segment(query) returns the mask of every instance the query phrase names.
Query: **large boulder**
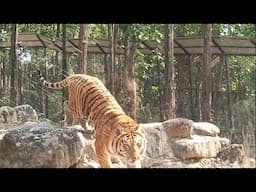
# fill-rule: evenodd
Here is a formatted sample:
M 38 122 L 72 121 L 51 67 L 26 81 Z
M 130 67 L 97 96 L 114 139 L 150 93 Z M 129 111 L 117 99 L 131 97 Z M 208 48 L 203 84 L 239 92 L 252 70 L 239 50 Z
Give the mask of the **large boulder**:
M 173 119 L 167 120 L 162 123 L 162 125 L 169 138 L 189 138 L 191 137 L 191 133 L 193 124 L 193 121 L 188 119 L 182 118 L 177 118 Z
M 37 122 L 38 120 L 38 115 L 34 108 L 30 105 L 26 104 L 22 105 L 19 105 L 14 107 L 15 110 L 17 115 L 17 119 L 18 121 L 23 123 L 29 121 L 33 121 Z
M 172 139 L 171 142 L 171 147 L 173 152 L 175 156 L 180 158 L 184 160 L 186 159 L 195 158 L 209 158 L 216 157 L 217 155 L 222 149 L 224 145 L 223 143 L 225 143 L 226 144 L 224 140 L 218 137 L 202 136 L 193 135 L 192 138 L 178 139 Z M 225 141 L 228 142 L 230 141 Z
M 211 136 L 215 137 L 219 135 L 220 131 L 220 129 L 215 125 L 211 123 L 207 122 L 193 122 L 193 126 L 192 131 L 193 134 L 207 136 Z
M 141 127 L 143 131 L 147 141 L 146 153 L 145 156 L 151 158 L 156 158 L 164 156 L 168 156 L 172 155 L 171 149 L 168 143 L 168 137 L 163 127 L 161 122 L 156 122 L 158 123 L 144 123 L 140 124 Z
M 240 144 L 232 144 L 226 147 L 218 154 L 218 158 L 219 158 L 223 161 L 229 161 L 230 163 L 234 163 L 235 161 L 242 162 L 244 160 L 245 156 L 244 146 Z
M 87 133 L 81 126 L 77 125 L 64 128 L 60 128 L 58 124 L 53 124 L 47 121 L 38 123 L 32 122 L 27 122 L 23 125 L 15 128 L 4 130 L 0 130 L 0 167 L 5 168 L 66 168 L 70 167 L 81 168 L 98 168 L 100 167 L 95 154 L 94 144 L 95 140 L 94 135 Z M 250 158 L 244 158 L 244 151 L 242 146 L 230 147 L 230 140 L 226 138 L 207 136 L 193 135 L 189 138 L 172 137 L 168 134 L 168 130 L 163 127 L 162 123 L 150 123 L 140 124 L 147 140 L 146 154 L 141 163 L 143 168 L 202 168 L 255 167 L 255 161 Z M 117 161 L 116 163 L 112 158 L 113 167 L 120 168 L 125 168 L 126 166 Z
M 0 108 L 0 123 L 13 123 L 17 122 L 17 116 L 16 112 L 14 108 L 9 106 L 3 106 L 1 107 Z
M 66 129 L 55 127 L 50 124 L 44 123 L 43 124 L 30 122 L 32 123 L 25 123 L 24 125 L 8 130 L 3 136 L 0 142 L 0 167 L 5 168 L 63 168 L 67 168 L 73 166 L 79 162 L 82 157 L 86 142 L 85 139 L 80 131 L 74 128 Z
M 67 129 L 75 129 L 81 131 L 83 134 L 84 139 L 85 137 L 85 143 L 83 152 L 81 156 L 81 159 L 72 167 L 81 168 L 100 168 L 100 166 L 97 160 L 96 154 L 95 151 L 95 138 L 93 134 L 91 134 L 87 131 L 80 125 L 71 125 L 73 126 L 68 126 Z

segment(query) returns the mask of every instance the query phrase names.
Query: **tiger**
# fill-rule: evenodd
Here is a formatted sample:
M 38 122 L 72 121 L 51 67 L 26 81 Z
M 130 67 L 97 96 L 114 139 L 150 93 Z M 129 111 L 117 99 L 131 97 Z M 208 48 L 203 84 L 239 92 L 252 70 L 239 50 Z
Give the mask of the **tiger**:
M 95 129 L 95 150 L 97 159 L 101 168 L 112 168 L 111 158 L 117 158 L 129 168 L 141 168 L 141 161 L 146 149 L 146 139 L 142 130 L 137 122 L 125 113 L 114 97 L 101 81 L 96 77 L 84 74 L 73 74 L 58 82 L 53 83 L 45 80 L 44 77 L 40 76 L 40 80 L 44 86 L 53 89 L 61 89 L 67 87 L 68 89 L 68 99 L 65 104 L 68 110 L 67 118 L 69 118 L 67 124 L 72 123 L 72 119 L 75 118 L 89 120 Z M 70 115 L 71 111 L 74 115 Z

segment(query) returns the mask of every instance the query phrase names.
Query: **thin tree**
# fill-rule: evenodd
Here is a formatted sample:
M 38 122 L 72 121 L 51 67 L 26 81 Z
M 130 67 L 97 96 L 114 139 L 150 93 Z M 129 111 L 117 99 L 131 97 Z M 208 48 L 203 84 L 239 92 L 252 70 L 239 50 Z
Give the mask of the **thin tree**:
M 49 105 L 49 98 L 47 93 L 43 92 L 43 111 L 45 115 L 46 118 L 48 118 L 48 113 L 49 109 L 48 111 Z M 45 79 L 48 80 L 48 62 L 45 62 L 42 66 L 42 68 L 44 68 L 43 72 L 44 74 Z M 46 48 L 44 48 L 44 56 L 46 59 L 47 55 Z
M 184 102 L 186 94 L 185 95 L 186 89 L 186 87 L 188 84 L 187 80 L 189 76 L 189 72 L 188 68 L 187 59 L 186 55 L 182 54 L 180 54 L 175 56 L 176 61 L 177 65 L 176 66 L 177 73 L 176 80 L 176 85 L 178 89 L 176 91 L 177 96 L 176 103 L 176 111 L 177 115 L 183 117 L 185 114 L 185 107 Z M 183 24 L 179 24 L 181 25 L 177 25 L 177 29 L 175 32 L 176 36 L 184 36 L 185 34 L 185 25 Z
M 114 90 L 115 90 L 114 87 L 115 87 L 114 84 L 115 75 L 114 75 L 115 57 L 115 46 L 114 37 L 115 29 L 114 31 L 115 25 L 113 24 L 108 24 L 108 36 L 109 42 L 110 58 L 108 63 L 107 70 L 108 74 L 106 74 L 107 76 L 107 87 L 112 94 L 115 95 Z
M 88 39 L 89 38 L 88 29 L 89 25 L 87 24 L 80 24 L 79 39 L 79 48 L 81 51 L 82 52 L 78 54 L 78 73 L 85 74 L 87 73 L 87 57 Z
M 211 71 L 212 51 L 212 24 L 203 24 L 204 42 L 204 49 L 202 62 L 201 79 L 201 108 L 202 120 L 205 121 L 211 121 L 211 110 L 212 94 L 211 92 L 212 88 L 211 83 L 212 85 Z
M 7 59 L 6 54 L 7 52 L 4 48 L 3 52 L 4 56 L 3 59 L 3 63 L 2 61 L 3 65 L 2 71 L 3 83 L 3 92 L 4 96 L 6 95 L 7 91 L 7 87 L 6 83 L 7 85 L 6 76 L 6 63 L 7 65 L 6 61 Z M 8 24 L 4 24 L 4 30 L 6 31 L 8 26 L 6 25 Z
M 23 104 L 23 73 L 22 64 L 20 60 L 18 60 L 17 63 L 17 80 L 18 78 L 17 83 L 17 93 L 16 100 L 17 100 L 16 104 L 19 105 Z
M 67 31 L 66 24 L 62 24 L 62 47 L 63 59 L 62 57 L 63 67 L 62 76 L 63 80 L 67 75 L 69 75 L 68 63 L 67 56 L 67 49 L 66 45 L 67 39 L 67 33 L 66 33 Z M 67 100 L 68 96 L 68 94 L 67 89 L 64 89 L 63 94 L 63 101 Z
M 59 40 L 60 38 L 61 30 L 60 32 L 61 28 L 61 24 L 57 24 L 56 29 L 56 37 L 55 38 Z M 56 51 L 55 60 L 55 64 L 58 65 L 58 61 L 59 55 L 60 54 L 59 51 Z M 56 71 L 54 66 L 53 68 L 53 73 L 54 77 L 56 75 Z
M 172 24 L 166 24 L 165 27 L 165 78 L 164 97 L 164 120 L 174 118 L 176 117 L 175 112 L 175 83 L 174 79 L 175 75 L 175 70 L 173 61 L 174 57 L 174 40 L 173 42 L 174 34 L 174 25 Z
M 16 94 L 17 96 L 16 86 L 17 78 L 16 80 L 17 68 L 17 58 L 16 51 L 17 47 L 18 29 L 18 24 L 12 24 L 11 35 L 11 47 L 10 52 L 11 70 L 11 78 L 10 87 L 11 85 L 10 94 L 10 104 L 11 106 L 15 106 L 16 104 Z
M 136 61 L 135 63 L 136 49 L 132 42 L 131 42 L 127 40 L 126 43 L 125 50 L 125 54 L 124 73 L 124 86 L 125 92 L 127 96 L 125 105 L 126 111 L 126 113 L 134 119 L 136 119 L 136 90 L 135 73 Z
M 1 100 L 3 96 L 4 97 L 7 91 L 6 90 L 6 86 L 7 88 L 6 83 L 6 59 L 7 61 L 6 55 L 7 53 L 5 49 L 3 48 L 1 48 L 1 52 L 3 53 L 1 65 L 1 70 L 0 74 L 1 72 L 0 81 L 0 96 Z M 8 30 L 7 29 L 7 24 L 4 24 L 3 27 L 4 31 Z

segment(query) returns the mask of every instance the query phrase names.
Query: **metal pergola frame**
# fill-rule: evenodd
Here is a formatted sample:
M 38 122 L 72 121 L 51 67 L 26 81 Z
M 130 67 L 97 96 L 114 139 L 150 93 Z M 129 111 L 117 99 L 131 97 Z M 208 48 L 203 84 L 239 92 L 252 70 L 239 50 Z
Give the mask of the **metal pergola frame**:
M 247 56 L 256 56 L 256 40 L 244 37 L 217 36 L 212 36 L 212 55 L 222 55 Z M 188 37 L 174 37 L 174 55 L 203 55 L 204 40 L 202 36 L 190 36 Z M 40 34 L 33 32 L 25 32 L 18 35 L 18 44 L 23 47 L 40 48 L 40 47 L 45 48 L 53 49 L 57 51 L 62 51 L 62 40 L 52 41 Z M 106 39 L 97 39 L 95 40 L 90 40 L 88 47 L 88 53 L 101 54 L 110 54 L 109 45 L 109 41 Z M 163 42 L 159 43 L 155 41 L 142 41 L 141 45 L 137 48 L 144 54 L 147 55 L 152 54 L 152 51 L 159 47 L 159 48 L 164 46 Z M 79 39 L 71 39 L 67 41 L 67 53 L 80 53 L 79 46 Z M 118 40 L 116 47 L 116 54 L 121 55 L 125 54 L 124 47 L 124 43 Z M 10 48 L 10 42 L 4 42 L 0 44 L 0 48 Z

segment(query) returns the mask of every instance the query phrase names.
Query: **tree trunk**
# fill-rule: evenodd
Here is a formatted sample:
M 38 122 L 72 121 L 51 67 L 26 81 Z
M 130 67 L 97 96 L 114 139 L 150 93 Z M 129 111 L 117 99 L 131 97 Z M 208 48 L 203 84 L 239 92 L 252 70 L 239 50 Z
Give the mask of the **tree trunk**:
M 228 109 L 228 114 L 230 127 L 231 133 L 232 136 L 232 131 L 234 131 L 233 128 L 234 130 L 233 119 L 232 103 L 231 93 L 230 80 L 229 69 L 226 55 L 224 58 L 225 71 L 227 87 L 227 93 Z
M 195 109 L 196 113 L 195 114 L 195 119 L 193 120 L 197 121 L 200 121 L 201 117 L 201 97 L 200 93 L 201 87 L 201 76 L 202 62 L 197 62 L 195 63 L 196 67 L 196 71 L 195 88 Z
M 161 84 L 161 80 L 160 67 L 160 63 L 158 57 L 157 59 L 157 72 L 158 76 L 157 80 L 159 88 L 159 107 L 160 111 L 159 115 L 160 121 L 164 121 L 164 115 L 163 117 L 164 112 L 163 107 L 163 93 L 162 95 L 163 90 Z
M 115 51 L 114 32 L 114 24 L 108 24 L 108 33 L 109 43 L 110 55 L 109 66 L 107 72 L 108 70 L 108 78 L 107 87 L 112 94 L 115 95 L 114 90 L 114 81 L 115 77 L 114 73 L 115 59 Z
M 204 51 L 203 55 L 202 66 L 201 75 L 202 79 L 201 84 L 202 82 L 201 97 L 201 104 L 202 120 L 205 121 L 211 121 L 211 103 L 212 95 L 211 91 L 212 87 L 211 85 L 212 81 L 211 75 L 211 71 L 212 51 L 212 24 L 203 24 L 204 30 L 203 29 L 204 35 Z
M 175 74 L 175 70 L 173 61 L 174 55 L 174 44 L 173 40 L 174 36 L 174 25 L 172 24 L 166 24 L 165 27 L 165 82 L 164 101 L 164 109 L 165 113 L 164 114 L 164 118 L 165 120 L 173 118 L 175 118 L 175 84 L 174 80 Z
M 17 76 L 17 92 L 16 101 L 17 105 L 22 105 L 23 103 L 23 73 L 21 61 L 18 61 L 17 64 L 17 73 L 18 71 Z
M 88 24 L 80 24 L 79 41 L 79 48 L 81 51 L 82 52 L 78 54 L 78 73 L 82 74 L 86 74 L 87 72 L 87 56 L 88 40 L 89 36 L 88 31 Z
M 116 52 L 118 41 L 118 24 L 114 24 L 113 27 L 113 46 L 114 44 L 113 49 L 113 62 L 114 60 L 113 67 L 113 74 L 114 84 L 114 88 L 115 90 L 114 91 L 116 97 L 116 86 L 117 82 L 120 77 L 119 78 L 118 73 L 117 64 L 121 64 L 122 63 L 118 63 L 118 60 Z
M 3 70 L 2 68 L 3 72 L 2 70 L 3 82 L 3 89 L 4 97 L 6 95 L 7 91 L 7 85 L 6 76 L 7 78 L 6 71 L 6 58 L 5 54 L 6 56 L 6 52 L 4 49 L 3 54 L 4 54 L 3 61 Z
M 194 103 L 193 90 L 194 90 L 193 87 L 193 68 L 191 59 L 191 55 L 189 55 L 187 56 L 187 60 L 189 67 L 189 83 L 190 81 L 189 85 L 190 103 L 190 119 L 195 120 L 195 112 L 196 114 L 195 110 L 192 110 L 196 107 L 194 107 Z
M 3 52 L 2 62 L 1 62 L 2 64 L 0 68 L 0 75 L 1 73 L 0 80 L 0 99 L 5 96 L 6 89 L 5 84 L 6 77 L 5 76 L 5 50 L 3 49 L 0 50 Z
M 60 37 L 60 24 L 57 24 L 56 35 L 56 39 L 59 39 Z M 59 53 L 60 55 L 59 51 L 56 51 L 55 60 L 55 65 L 58 66 L 58 63 Z M 53 76 L 57 75 L 56 72 L 55 67 L 53 67 Z
M 56 24 L 56 39 L 58 40 L 60 39 L 61 29 L 61 24 Z M 56 54 L 54 60 L 55 66 L 60 66 L 59 61 L 59 55 L 61 54 L 60 52 L 56 50 Z M 56 77 L 58 74 L 58 72 L 56 72 L 60 70 L 56 70 L 56 67 L 52 67 L 52 71 L 53 77 Z M 63 119 L 63 114 L 61 115 L 59 115 L 59 122 L 60 121 L 64 120 Z M 58 111 L 59 114 L 62 113 L 63 113 L 63 109 L 61 107 L 61 111 Z M 47 90 L 51 93 L 52 91 L 51 89 Z M 55 81 L 57 80 L 55 79 L 51 79 Z
M 217 69 L 216 76 L 215 74 L 215 79 L 214 83 L 215 81 L 214 90 L 214 95 L 212 103 L 213 108 L 215 113 L 214 112 L 215 116 L 216 121 L 218 118 L 219 104 L 219 102 L 221 98 L 220 89 L 221 91 L 221 85 L 223 77 L 222 74 L 223 76 L 223 67 L 225 64 L 224 65 L 225 60 L 225 56 L 223 55 L 220 56 L 219 67 Z
M 16 80 L 17 74 L 17 59 L 16 50 L 17 46 L 18 30 L 18 24 L 12 24 L 11 42 L 10 56 L 11 66 L 11 80 L 10 87 L 11 85 L 10 96 L 10 100 L 11 106 L 15 106 L 16 104 L 16 94 L 17 96 L 16 86 L 17 78 Z
M 66 43 L 67 39 L 66 32 L 66 24 L 62 24 L 62 33 L 63 31 L 62 38 L 62 43 L 63 59 L 62 57 L 63 64 L 62 79 L 63 79 L 70 74 L 69 73 L 67 58 L 67 52 Z M 68 97 L 68 93 L 67 89 L 64 89 L 63 92 L 63 103 Z
M 187 71 L 188 71 L 186 66 L 186 55 L 182 55 L 184 54 L 180 55 L 176 55 L 175 60 L 176 58 L 176 66 L 177 71 L 176 82 L 176 87 L 178 88 L 176 91 L 176 97 L 177 95 L 176 102 L 176 115 L 178 115 L 180 117 L 185 117 L 186 115 L 186 106 L 184 105 L 186 88 L 187 84 L 187 77 L 189 76 Z M 178 36 L 184 36 L 185 32 L 185 24 L 179 24 L 176 29 L 175 31 L 175 35 Z
M 132 46 L 131 42 L 129 42 L 127 41 L 125 49 L 125 69 L 124 74 L 125 80 L 125 84 L 124 89 L 125 87 L 127 95 L 126 102 L 126 113 L 131 117 L 134 119 L 136 119 L 136 91 L 135 72 L 135 58 L 136 48 Z
M 187 84 L 187 77 L 189 76 L 187 73 L 186 60 L 185 55 L 177 55 L 176 58 L 177 63 L 176 67 L 178 74 L 177 72 L 176 80 L 176 84 L 178 89 L 176 90 L 177 98 L 176 102 L 177 102 L 176 110 L 176 114 L 180 117 L 184 117 L 186 116 L 185 111 L 186 106 L 184 105 L 186 88 Z
M 109 71 L 108 64 L 108 54 L 106 53 L 104 53 L 104 71 L 105 77 L 104 75 L 105 79 L 105 85 L 108 89 L 109 87 L 109 83 L 108 85 L 109 81 L 109 78 L 108 73 L 109 75 L 108 69 Z
M 43 105 L 44 103 L 43 108 L 43 113 L 44 113 L 46 118 L 48 118 L 48 105 L 49 103 L 48 92 L 47 90 L 43 92 Z M 44 67 L 44 74 L 43 74 L 46 80 L 48 80 L 48 72 L 47 68 L 48 64 L 46 61 L 43 67 Z M 46 50 L 45 48 L 44 50 L 44 55 L 45 59 L 47 57 Z

